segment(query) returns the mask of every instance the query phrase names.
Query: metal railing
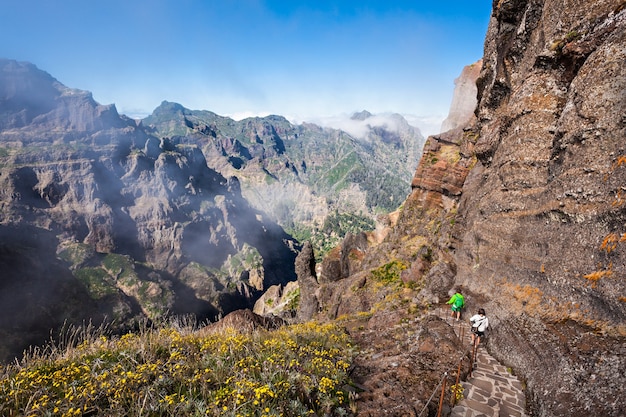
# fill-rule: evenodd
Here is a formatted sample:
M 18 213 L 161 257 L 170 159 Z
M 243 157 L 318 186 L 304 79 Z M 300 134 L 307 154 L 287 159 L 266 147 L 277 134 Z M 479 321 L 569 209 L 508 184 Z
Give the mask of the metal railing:
M 430 397 L 426 402 L 422 409 L 416 417 L 421 417 L 431 403 L 434 397 L 441 388 L 437 413 L 437 417 L 441 417 L 444 402 L 446 385 L 450 372 L 446 371 L 439 382 L 434 389 Z M 470 354 L 470 369 L 467 377 L 471 377 L 476 360 L 477 349 L 478 345 L 475 338 Z M 465 352 L 459 360 L 456 372 L 456 380 L 454 386 L 458 387 L 459 385 L 462 365 L 467 356 Z M 466 323 L 459 321 L 459 329 L 457 334 L 461 342 L 464 340 Z M 457 393 L 453 392 L 450 401 L 450 405 L 455 406 L 457 398 Z M 446 315 L 445 310 L 442 316 L 441 312 L 445 307 L 440 307 L 437 311 L 437 316 L 444 319 Z M 454 328 L 454 323 L 452 327 Z
M 417 417 L 421 417 L 424 411 L 425 411 L 435 395 L 439 390 L 439 387 L 442 386 L 442 394 L 445 390 L 445 382 L 449 373 L 445 372 L 442 378 L 434 389 L 432 394 L 428 400 L 425 404 L 423 408 L 420 412 Z M 439 411 L 438 414 L 439 416 Z

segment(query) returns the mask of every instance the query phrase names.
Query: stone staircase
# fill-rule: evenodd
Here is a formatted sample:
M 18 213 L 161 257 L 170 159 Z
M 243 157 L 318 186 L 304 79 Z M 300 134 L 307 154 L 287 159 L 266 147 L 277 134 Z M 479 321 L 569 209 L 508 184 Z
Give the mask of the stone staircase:
M 525 396 L 522 383 L 494 358 L 489 354 L 482 344 L 478 346 L 475 365 L 470 378 L 466 381 L 461 382 L 464 389 L 463 393 L 464 397 L 452 408 L 451 417 L 526 417 L 525 410 Z M 463 332 L 463 344 L 471 350 L 471 337 L 467 321 L 456 322 L 449 314 L 449 310 L 443 310 L 438 315 L 452 325 L 458 335 Z

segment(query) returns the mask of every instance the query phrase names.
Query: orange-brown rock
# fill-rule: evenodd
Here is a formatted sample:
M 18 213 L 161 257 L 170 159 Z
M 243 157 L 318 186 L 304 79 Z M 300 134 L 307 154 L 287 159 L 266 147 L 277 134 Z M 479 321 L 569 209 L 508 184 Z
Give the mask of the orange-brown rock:
M 626 311 L 623 295 L 626 291 L 626 246 L 619 240 L 626 229 L 621 191 L 626 181 L 626 167 L 620 162 L 626 153 L 625 143 L 626 131 L 626 13 L 623 1 L 564 2 L 497 1 L 486 39 L 484 62 L 479 82 L 475 151 L 478 161 L 464 184 L 455 233 L 459 238 L 454 251 L 458 282 L 489 297 L 485 306 L 495 319 L 489 347 L 500 359 L 512 365 L 527 379 L 534 414 L 544 416 L 625 415 L 626 408 L 614 399 L 624 394 L 624 388 L 615 382 L 626 371 L 624 342 Z M 596 348 L 593 353 L 580 350 L 579 341 L 593 334 Z M 593 381 L 582 388 L 581 381 Z
M 464 156 L 461 147 L 462 131 L 456 130 L 429 137 L 424 148 L 423 154 L 411 184 L 413 192 L 419 195 L 420 200 L 424 201 L 425 208 L 443 207 L 445 198 L 454 198 L 460 196 L 463 185 L 473 163 L 473 158 Z

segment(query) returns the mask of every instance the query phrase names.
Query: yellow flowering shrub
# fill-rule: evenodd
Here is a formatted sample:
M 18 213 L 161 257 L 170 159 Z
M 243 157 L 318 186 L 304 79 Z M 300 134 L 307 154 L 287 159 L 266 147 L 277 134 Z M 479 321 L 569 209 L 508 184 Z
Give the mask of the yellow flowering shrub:
M 102 337 L 86 341 L 64 351 L 51 349 L 54 354 L 30 356 L 21 363 L 0 368 L 0 415 L 5 416 L 188 416 L 286 416 L 344 414 L 346 393 L 340 388 L 349 383 L 347 372 L 355 352 L 346 333 L 336 325 L 311 323 L 283 327 L 273 331 L 260 331 L 244 334 L 230 329 L 211 335 L 168 327 L 109 339 Z

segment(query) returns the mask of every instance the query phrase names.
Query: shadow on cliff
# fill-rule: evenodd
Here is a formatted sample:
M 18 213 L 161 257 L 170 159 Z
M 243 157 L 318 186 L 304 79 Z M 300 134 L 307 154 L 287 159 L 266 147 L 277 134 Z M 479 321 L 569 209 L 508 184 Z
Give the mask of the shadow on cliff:
M 77 281 L 64 263 L 55 256 L 56 238 L 53 232 L 28 226 L 16 227 L 0 226 L 0 268 L 3 272 L 0 276 L 0 338 L 3 342 L 0 346 L 0 361 L 4 362 L 22 354 L 24 349 L 33 344 L 40 344 L 51 337 L 51 329 L 61 327 L 65 321 L 78 324 L 86 317 L 91 317 L 94 322 L 102 322 L 107 312 L 99 313 L 96 304 Z
M 73 275 L 69 264 L 57 257 L 58 240 L 54 232 L 30 226 L 0 226 L 0 325 L 0 363 L 5 363 L 21 357 L 26 350 L 33 346 L 41 346 L 59 338 L 60 329 L 91 324 L 96 327 L 105 322 L 110 332 L 120 333 L 132 328 L 145 319 L 139 302 L 133 297 L 120 292 L 106 295 L 96 300 L 90 294 L 84 285 Z M 217 320 L 219 313 L 218 309 L 208 301 L 199 299 L 191 288 L 172 276 L 161 276 L 165 281 L 169 281 L 175 295 L 170 314 L 175 315 L 193 315 L 198 321 Z M 220 301 L 232 310 L 250 307 L 243 294 L 222 294 Z M 137 273 L 147 275 L 154 271 L 139 266 Z

